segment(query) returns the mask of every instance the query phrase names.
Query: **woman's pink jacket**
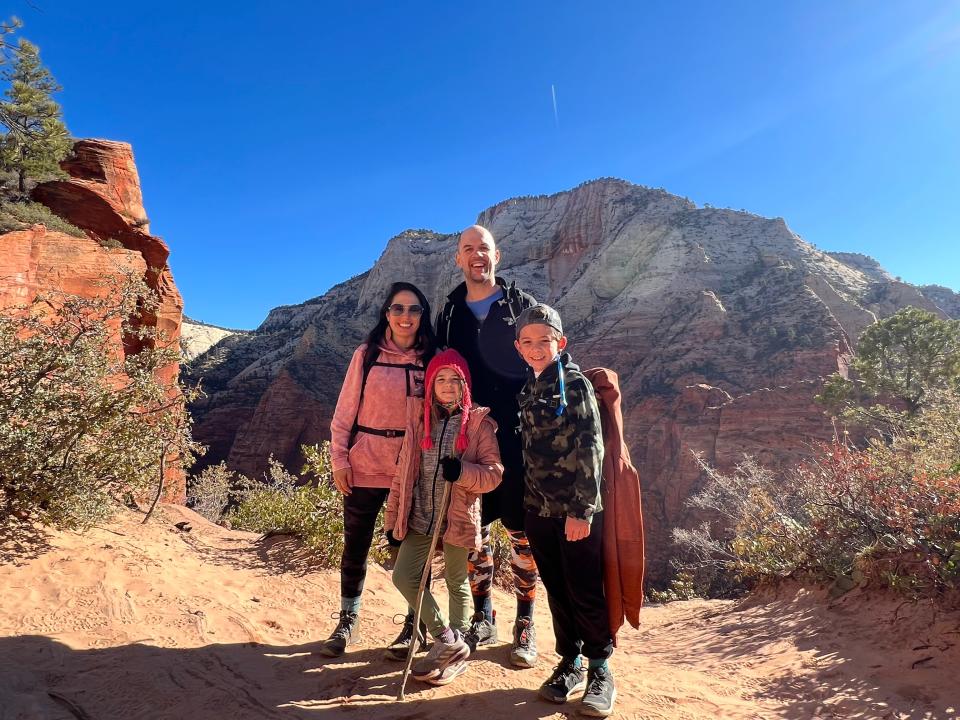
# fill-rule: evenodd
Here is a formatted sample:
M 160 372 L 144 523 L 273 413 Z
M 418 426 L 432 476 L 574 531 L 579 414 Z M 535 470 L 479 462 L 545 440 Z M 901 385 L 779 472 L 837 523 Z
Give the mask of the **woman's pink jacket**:
M 467 425 L 468 446 L 461 457 L 462 469 L 459 479 L 452 484 L 447 515 L 447 528 L 443 536 L 444 543 L 472 549 L 480 549 L 480 495 L 496 488 L 502 480 L 503 469 L 496 437 L 496 422 L 488 416 L 489 409 L 485 407 L 473 407 L 470 412 Z M 422 414 L 420 419 L 404 437 L 399 470 L 393 482 L 387 503 L 384 526 L 386 530 L 392 530 L 394 537 L 400 541 L 407 533 L 407 525 L 412 506 L 413 488 L 420 475 L 421 450 L 420 443 L 423 436 Z
M 411 425 L 422 412 L 424 369 L 408 370 L 402 366 L 421 363 L 420 352 L 415 350 L 402 350 L 390 340 L 382 342 L 377 362 L 399 366 L 391 367 L 374 366 L 368 375 L 361 405 L 360 401 L 363 376 L 363 359 L 366 345 L 362 344 L 355 351 L 347 370 L 331 423 L 331 458 L 333 471 L 352 468 L 352 485 L 358 487 L 389 488 L 398 468 L 403 438 L 383 436 L 359 432 L 350 446 L 351 434 L 355 420 L 362 426 L 385 430 L 393 429 L 402 430 Z

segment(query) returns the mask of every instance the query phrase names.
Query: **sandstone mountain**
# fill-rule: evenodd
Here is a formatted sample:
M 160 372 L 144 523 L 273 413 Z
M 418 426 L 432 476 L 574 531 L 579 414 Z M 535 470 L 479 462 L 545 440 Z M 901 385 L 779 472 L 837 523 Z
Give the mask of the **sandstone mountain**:
M 748 453 L 771 465 L 789 462 L 809 451 L 810 441 L 831 436 L 831 425 L 813 399 L 822 377 L 846 368 L 854 340 L 864 327 L 908 304 L 944 312 L 916 288 L 891 277 L 866 257 L 825 254 L 790 231 L 784 221 L 731 210 L 699 207 L 684 198 L 615 179 L 601 179 L 555 195 L 508 199 L 480 213 L 477 222 L 491 229 L 503 254 L 498 273 L 560 309 L 571 341 L 570 350 L 582 367 L 607 366 L 620 373 L 627 439 L 643 484 L 651 579 L 666 578 L 672 527 L 697 521 L 683 503 L 703 480 L 694 454 L 727 469 Z M 299 470 L 299 445 L 324 440 L 349 355 L 371 326 L 389 283 L 403 278 L 426 291 L 434 312 L 459 279 L 453 260 L 456 236 L 411 229 L 391 239 L 377 263 L 369 270 L 300 305 L 276 308 L 253 334 L 226 338 L 192 363 L 189 375 L 203 380 L 208 396 L 194 407 L 196 438 L 211 446 L 205 463 L 226 459 L 232 468 L 259 475 L 271 453 Z
M 205 352 L 217 343 L 225 338 L 244 331 L 228 329 L 194 320 L 184 315 L 181 327 L 180 344 L 184 360 L 188 362 Z
M 81 140 L 75 143 L 72 156 L 61 164 L 69 178 L 40 184 L 32 191 L 32 197 L 86 233 L 82 238 L 48 230 L 42 225 L 0 235 L 0 310 L 28 304 L 39 292 L 60 291 L 87 297 L 97 297 L 105 292 L 103 281 L 133 272 L 143 278 L 149 288 L 157 292 L 160 303 L 156 311 L 139 317 L 140 324 L 158 331 L 164 342 L 179 343 L 183 303 L 167 262 L 170 250 L 161 238 L 150 235 L 138 174 L 130 144 L 103 140 Z M 172 499 L 184 499 L 185 479 L 182 472 L 170 468 L 167 480 L 168 496 Z M 174 363 L 161 369 L 161 379 L 172 384 L 179 374 L 179 363 Z M 137 348 L 128 338 L 123 352 L 135 352 Z

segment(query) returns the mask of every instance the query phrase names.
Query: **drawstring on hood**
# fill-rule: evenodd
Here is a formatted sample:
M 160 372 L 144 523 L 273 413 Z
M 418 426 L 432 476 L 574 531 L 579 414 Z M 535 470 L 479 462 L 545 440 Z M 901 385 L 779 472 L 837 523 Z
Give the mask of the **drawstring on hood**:
M 556 416 L 561 416 L 565 411 L 568 404 L 566 394 L 564 372 L 560 356 L 559 353 L 556 359 L 559 381 L 560 403 L 556 411 Z
M 432 413 L 432 408 L 434 400 L 434 381 L 439 371 L 444 368 L 452 368 L 462 380 L 461 416 L 459 433 L 456 440 L 455 447 L 457 451 L 462 453 L 467 449 L 468 443 L 466 428 L 472 404 L 470 372 L 465 359 L 455 350 L 449 349 L 434 356 L 428 365 L 425 376 L 424 435 L 420 445 L 425 450 L 433 448 L 431 427 Z

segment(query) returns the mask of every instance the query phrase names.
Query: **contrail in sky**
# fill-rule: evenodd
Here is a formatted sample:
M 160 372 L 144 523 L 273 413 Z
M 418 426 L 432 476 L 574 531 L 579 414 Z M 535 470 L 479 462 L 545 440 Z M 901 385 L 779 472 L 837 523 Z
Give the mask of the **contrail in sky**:
M 559 124 L 556 92 L 554 84 L 551 84 L 551 91 L 553 107 L 553 110 L 556 128 L 559 129 Z

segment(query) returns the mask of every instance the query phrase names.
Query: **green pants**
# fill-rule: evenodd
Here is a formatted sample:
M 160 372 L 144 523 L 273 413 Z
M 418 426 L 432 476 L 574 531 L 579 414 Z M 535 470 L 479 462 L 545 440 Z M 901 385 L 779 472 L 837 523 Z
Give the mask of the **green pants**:
M 467 561 L 468 549 L 444 543 L 445 578 L 449 596 L 450 628 L 462 631 L 467 629 L 471 603 Z M 393 582 L 412 608 L 415 604 L 420 581 L 431 543 L 431 537 L 410 531 L 400 545 L 393 573 Z M 422 604 L 421 618 L 432 636 L 436 638 L 448 625 L 428 585 L 425 589 Z

